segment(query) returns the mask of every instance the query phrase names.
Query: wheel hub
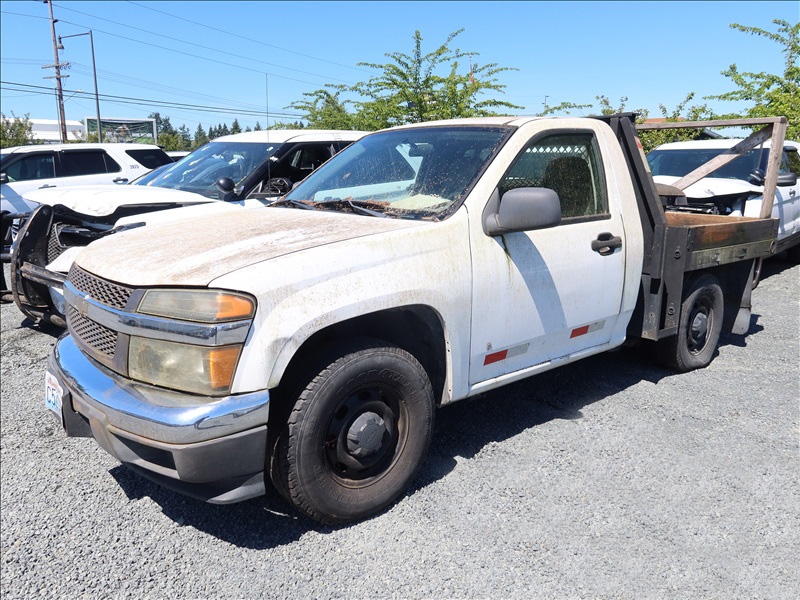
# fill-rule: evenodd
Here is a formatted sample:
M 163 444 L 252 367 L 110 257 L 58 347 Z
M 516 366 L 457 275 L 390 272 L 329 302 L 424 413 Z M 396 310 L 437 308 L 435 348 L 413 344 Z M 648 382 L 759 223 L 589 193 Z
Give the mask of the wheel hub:
M 694 334 L 697 339 L 701 338 L 706 335 L 708 328 L 708 316 L 704 313 L 701 312 L 696 315 L 694 319 L 691 327 Z
M 380 450 L 383 445 L 384 436 L 387 432 L 385 421 L 377 414 L 373 412 L 365 412 L 358 416 L 351 425 L 347 433 L 347 443 L 348 451 L 353 457 L 363 458 L 374 454 Z

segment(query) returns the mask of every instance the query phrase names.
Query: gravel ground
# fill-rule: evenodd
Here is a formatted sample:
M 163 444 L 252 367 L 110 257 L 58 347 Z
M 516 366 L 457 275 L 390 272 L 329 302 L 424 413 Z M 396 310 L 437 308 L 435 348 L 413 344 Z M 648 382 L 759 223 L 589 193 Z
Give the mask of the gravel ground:
M 632 349 L 599 356 L 440 410 L 431 454 L 415 486 L 398 504 L 369 521 L 342 528 L 322 527 L 292 512 L 275 494 L 232 506 L 205 505 L 159 488 L 122 467 L 90 439 L 66 439 L 43 406 L 43 370 L 57 332 L 30 326 L 11 305 L 2 305 L 1 519 L 2 587 L 4 598 L 59 597 L 432 597 L 799 598 L 800 584 L 796 561 L 800 554 L 799 419 L 800 270 L 776 259 L 765 264 L 765 277 L 755 293 L 753 324 L 747 337 L 727 337 L 710 368 L 679 376 L 654 366 Z

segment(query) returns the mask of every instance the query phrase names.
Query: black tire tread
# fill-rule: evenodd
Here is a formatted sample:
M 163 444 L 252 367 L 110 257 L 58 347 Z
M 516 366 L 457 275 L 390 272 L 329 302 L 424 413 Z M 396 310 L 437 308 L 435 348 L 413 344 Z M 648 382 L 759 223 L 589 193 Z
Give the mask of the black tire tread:
M 683 342 L 680 330 L 679 333 L 657 342 L 655 346 L 657 360 L 662 364 L 680 373 L 687 372 L 699 367 L 685 363 L 680 348 Z M 707 286 L 715 286 L 721 289 L 719 281 L 715 276 L 706 273 L 689 282 L 689 285 L 685 288 L 681 306 L 681 318 L 679 322 L 679 328 L 683 327 L 683 315 L 687 308 L 686 301 L 698 290 Z M 714 353 L 719 340 L 719 335 L 714 344 Z M 716 317 L 721 321 L 724 315 L 720 314 Z
M 288 424 L 285 441 L 278 441 L 272 462 L 277 463 L 273 471 L 279 492 L 299 510 L 310 518 L 327 525 L 341 524 L 349 520 L 332 518 L 315 509 L 306 497 L 298 483 L 297 474 L 292 467 L 296 459 L 295 452 L 298 445 L 291 442 L 299 433 L 301 417 L 319 387 L 346 364 L 361 356 L 374 356 L 375 351 L 385 351 L 402 357 L 414 363 L 424 372 L 423 368 L 413 355 L 387 342 L 370 338 L 356 338 L 343 344 L 328 348 L 319 355 L 319 363 L 326 364 L 301 392 L 288 418 Z M 430 382 L 426 380 L 425 384 L 430 394 L 434 394 Z M 277 446 L 283 442 L 282 448 Z

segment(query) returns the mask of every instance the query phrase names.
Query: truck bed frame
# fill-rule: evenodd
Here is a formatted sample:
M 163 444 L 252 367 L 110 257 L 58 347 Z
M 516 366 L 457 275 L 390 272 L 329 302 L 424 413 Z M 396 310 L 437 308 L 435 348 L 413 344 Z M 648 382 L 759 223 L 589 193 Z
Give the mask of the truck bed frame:
M 778 219 L 736 217 L 665 211 L 636 134 L 635 112 L 593 117 L 605 122 L 612 128 L 623 150 L 634 186 L 644 237 L 644 256 L 639 300 L 628 328 L 628 336 L 652 340 L 662 339 L 677 334 L 684 284 L 696 271 L 713 269 L 723 285 L 727 308 L 731 308 L 728 326 L 736 333 L 745 333 L 749 327 L 750 311 L 751 273 L 755 259 L 774 255 L 778 224 Z M 766 124 L 765 128 L 752 135 L 727 156 L 715 158 L 684 178 L 688 182 L 693 177 L 700 178 L 712 162 L 718 167 L 734 159 L 771 136 L 773 140 L 768 163 L 767 188 L 772 180 L 772 194 L 766 189 L 762 214 L 771 214 L 778 163 L 773 155 L 776 148 L 782 149 L 786 118 L 777 118 L 671 123 L 648 125 L 646 129 L 667 128 L 693 128 L 713 126 Z

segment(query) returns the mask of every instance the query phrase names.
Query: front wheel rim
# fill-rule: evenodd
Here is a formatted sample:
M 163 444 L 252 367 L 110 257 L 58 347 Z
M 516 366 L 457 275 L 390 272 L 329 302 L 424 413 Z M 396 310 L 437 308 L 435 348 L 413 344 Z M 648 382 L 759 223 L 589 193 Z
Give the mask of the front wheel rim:
M 331 478 L 344 487 L 359 488 L 368 486 L 385 476 L 394 466 L 405 448 L 407 440 L 407 408 L 399 391 L 385 384 L 374 383 L 365 385 L 347 393 L 337 404 L 328 422 L 323 443 L 324 466 Z

